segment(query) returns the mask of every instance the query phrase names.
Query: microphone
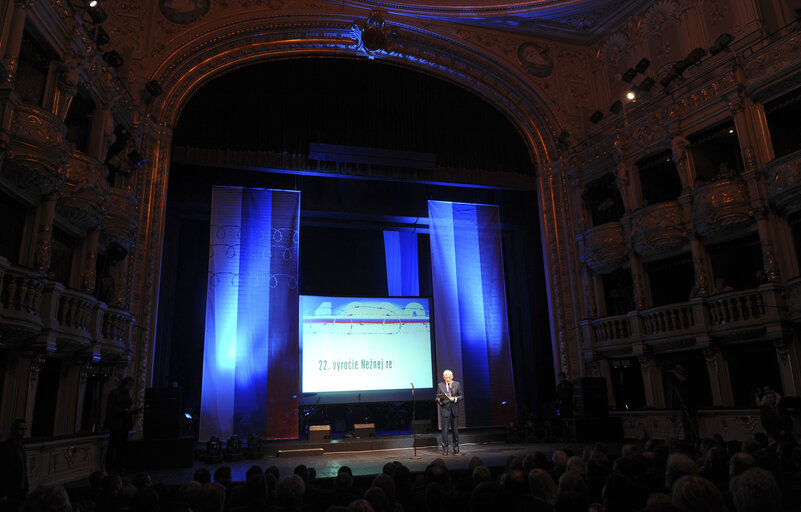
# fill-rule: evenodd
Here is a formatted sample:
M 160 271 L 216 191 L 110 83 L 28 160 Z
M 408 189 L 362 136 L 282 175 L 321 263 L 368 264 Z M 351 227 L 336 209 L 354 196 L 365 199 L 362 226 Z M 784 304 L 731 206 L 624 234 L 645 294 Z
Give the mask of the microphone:
M 411 384 L 411 388 L 414 389 L 414 383 L 413 382 L 409 383 Z

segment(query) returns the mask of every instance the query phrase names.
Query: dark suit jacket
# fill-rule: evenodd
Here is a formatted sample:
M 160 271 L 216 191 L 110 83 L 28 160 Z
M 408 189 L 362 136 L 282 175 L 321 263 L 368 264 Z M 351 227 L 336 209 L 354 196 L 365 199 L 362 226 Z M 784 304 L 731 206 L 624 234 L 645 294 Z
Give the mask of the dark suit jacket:
M 464 400 L 462 387 L 459 381 L 451 381 L 452 391 L 451 396 L 457 397 L 455 402 L 447 401 L 441 404 L 437 401 L 439 405 L 441 414 L 446 415 L 458 416 L 461 402 Z M 445 382 L 440 382 L 435 395 L 443 394 L 447 394 L 447 386 Z

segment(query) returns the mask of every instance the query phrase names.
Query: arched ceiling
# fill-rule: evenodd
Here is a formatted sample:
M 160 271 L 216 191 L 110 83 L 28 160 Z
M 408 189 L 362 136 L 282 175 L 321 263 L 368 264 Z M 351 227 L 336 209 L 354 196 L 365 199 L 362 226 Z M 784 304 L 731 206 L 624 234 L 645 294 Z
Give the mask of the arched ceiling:
M 544 38 L 576 43 L 588 43 L 609 32 L 648 2 L 648 0 L 540 0 L 502 3 L 492 0 L 435 0 L 397 1 L 391 2 L 366 0 L 342 2 L 352 6 L 367 6 L 398 15 L 412 16 L 417 18 L 452 22 L 497 30 L 502 30 Z

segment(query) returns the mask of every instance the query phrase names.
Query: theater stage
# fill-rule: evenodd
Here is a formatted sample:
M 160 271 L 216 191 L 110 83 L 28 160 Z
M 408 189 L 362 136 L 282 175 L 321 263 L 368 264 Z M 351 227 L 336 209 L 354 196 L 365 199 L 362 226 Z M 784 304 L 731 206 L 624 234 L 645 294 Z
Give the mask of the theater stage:
M 555 449 L 569 449 L 580 455 L 587 443 L 568 442 L 506 443 L 506 429 L 495 430 L 465 431 L 460 433 L 461 454 L 444 457 L 436 443 L 436 433 L 417 435 L 416 458 L 411 435 L 383 435 L 367 439 L 335 439 L 330 442 L 310 442 L 305 440 L 269 441 L 265 443 L 265 457 L 256 460 L 226 461 L 210 464 L 195 457 L 190 466 L 166 468 L 150 467 L 146 464 L 139 465 L 150 474 L 154 482 L 177 484 L 191 480 L 195 471 L 202 466 L 212 471 L 223 465 L 231 466 L 234 480 L 243 481 L 248 468 L 255 464 L 265 468 L 275 465 L 279 468 L 281 477 L 291 475 L 296 465 L 303 464 L 316 468 L 318 478 L 334 477 L 341 466 L 348 465 L 356 476 L 380 473 L 387 462 L 398 461 L 407 466 L 412 472 L 423 471 L 432 460 L 442 457 L 450 469 L 465 469 L 473 456 L 481 457 L 485 466 L 503 466 L 509 456 L 524 456 L 535 451 L 541 451 L 549 457 Z M 619 453 L 620 441 L 608 444 L 611 453 Z M 202 447 L 197 446 L 196 455 L 200 454 Z M 136 451 L 138 443 L 133 443 L 132 448 Z

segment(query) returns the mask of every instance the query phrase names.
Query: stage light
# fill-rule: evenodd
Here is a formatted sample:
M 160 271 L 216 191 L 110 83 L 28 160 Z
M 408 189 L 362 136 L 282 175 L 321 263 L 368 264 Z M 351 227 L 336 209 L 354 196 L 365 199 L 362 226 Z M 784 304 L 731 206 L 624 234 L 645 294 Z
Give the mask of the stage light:
M 149 80 L 145 86 L 145 90 L 154 97 L 158 97 L 163 93 L 162 88 L 159 82 L 155 80 Z
M 623 105 L 622 107 L 622 102 L 619 100 L 615 102 L 610 106 L 610 112 L 616 114 L 620 113 L 622 111 Z
M 98 1 L 96 0 L 90 0 L 87 5 L 88 7 L 93 8 L 97 6 L 98 5 Z
M 647 70 L 651 63 L 647 58 L 642 58 L 637 64 L 635 68 L 637 72 L 638 73 L 643 74 Z
M 718 36 L 712 45 L 709 49 L 710 55 L 715 55 L 721 52 L 729 49 L 730 44 L 735 37 L 728 33 L 724 33 Z
M 93 6 L 92 3 L 88 4 L 86 10 L 91 19 L 93 24 L 99 24 L 104 22 L 108 17 L 108 15 L 104 9 L 95 1 Z
M 120 68 L 123 64 L 123 59 L 121 55 L 115 50 L 111 50 L 103 54 L 104 59 L 108 65 L 114 68 Z
M 671 82 L 672 82 L 680 76 L 675 66 L 660 80 L 660 83 L 663 87 L 667 88 Z
M 597 110 L 590 116 L 589 120 L 594 124 L 596 124 L 602 120 L 604 114 L 601 111 Z
M 247 446 L 245 450 L 245 457 L 249 459 L 259 459 L 264 457 L 264 453 L 261 439 L 255 434 L 251 434 L 247 442 Z
M 95 33 L 95 41 L 98 47 L 100 47 L 108 43 L 110 40 L 109 34 L 100 26 L 98 26 Z
M 633 89 L 631 90 L 629 90 L 626 94 L 626 98 L 630 101 L 631 101 L 635 100 L 637 96 L 635 90 Z
M 702 58 L 706 55 L 707 51 L 701 48 L 695 48 L 685 59 L 688 68 L 691 65 L 699 65 Z
M 655 80 L 651 77 L 646 77 L 646 78 L 642 80 L 640 84 L 638 86 L 638 90 L 644 93 L 648 92 L 655 84 Z
M 185 418 L 190 420 L 192 419 L 192 415 L 188 412 L 184 414 Z
M 621 77 L 622 81 L 626 82 L 627 83 L 631 83 L 636 76 L 637 72 L 634 68 L 629 68 Z
M 222 444 L 218 436 L 215 435 L 210 437 L 206 444 L 206 448 L 205 453 L 203 457 L 207 463 L 218 463 L 222 461 Z
M 567 145 L 569 141 L 570 135 L 568 131 L 562 130 L 558 136 L 556 140 L 561 145 Z

